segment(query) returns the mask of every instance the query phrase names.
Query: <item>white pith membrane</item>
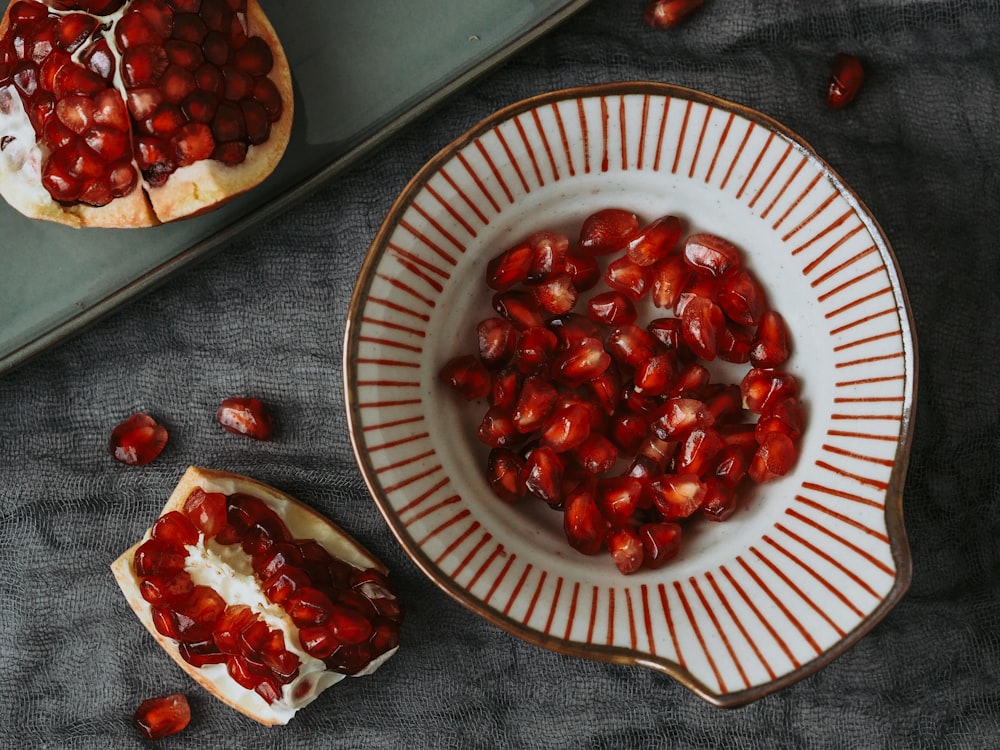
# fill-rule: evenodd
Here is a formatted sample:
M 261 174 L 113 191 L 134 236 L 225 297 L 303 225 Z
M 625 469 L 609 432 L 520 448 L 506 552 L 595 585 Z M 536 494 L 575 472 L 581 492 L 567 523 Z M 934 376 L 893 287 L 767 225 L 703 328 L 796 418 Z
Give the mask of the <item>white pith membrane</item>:
M 243 687 L 229 675 L 225 663 L 193 666 L 179 655 L 178 642 L 159 633 L 153 623 L 150 604 L 141 596 L 133 562 L 136 549 L 151 537 L 151 527 L 137 543 L 115 560 L 111 567 L 120 586 L 134 612 L 169 655 L 191 676 L 217 697 L 237 710 L 266 725 L 284 725 L 325 690 L 350 675 L 329 671 L 323 661 L 309 655 L 302 649 L 297 628 L 287 613 L 278 605 L 269 602 L 252 570 L 251 560 L 239 544 L 223 545 L 200 534 L 198 545 L 189 545 L 185 568 L 196 585 L 211 586 L 229 605 L 245 604 L 271 628 L 282 631 L 286 649 L 300 659 L 298 675 L 282 688 L 281 699 L 270 704 L 254 691 Z M 372 568 L 387 572 L 383 565 L 349 536 L 329 521 L 289 496 L 249 478 L 191 466 L 183 476 L 160 514 L 181 509 L 193 489 L 199 487 L 207 493 L 244 493 L 259 498 L 280 516 L 291 534 L 298 539 L 314 539 L 334 557 L 362 570 Z M 358 677 L 372 674 L 398 650 L 397 646 L 373 659 L 364 669 L 351 676 Z M 379 595 L 396 597 L 377 585 Z M 374 593 L 362 586 L 361 593 Z
M 272 172 L 287 146 L 293 109 L 290 78 L 281 86 L 283 113 L 272 126 L 270 139 L 261 144 L 248 146 L 246 159 L 238 165 L 227 165 L 209 158 L 174 169 L 164 186 L 154 187 L 145 179 L 133 153 L 131 161 L 139 180 L 133 191 L 102 206 L 94 206 L 81 202 L 63 205 L 54 200 L 42 183 L 42 167 L 49 150 L 40 143 L 13 82 L 0 87 L 0 192 L 10 205 L 26 216 L 50 220 L 75 226 L 118 227 L 150 226 L 196 214 L 209 209 L 258 184 Z M 126 89 L 121 75 L 122 57 L 115 39 L 115 27 L 131 6 L 130 0 L 114 13 L 100 15 L 81 10 L 57 10 L 42 0 L 30 0 L 46 7 L 50 16 L 85 15 L 98 20 L 98 27 L 89 39 L 70 55 L 72 62 L 82 65 L 81 58 L 96 40 L 103 37 L 114 60 L 114 72 L 109 83 L 121 97 L 133 128 L 135 124 L 127 106 Z M 267 40 L 275 62 L 269 77 L 276 81 L 288 71 L 287 62 L 274 30 L 257 6 L 254 16 L 257 28 L 250 29 L 250 7 L 257 0 L 247 0 L 248 12 L 236 14 L 248 36 L 268 31 Z M 181 194 L 180 199 L 170 196 L 165 200 L 158 197 L 170 183 Z M 108 208 L 122 203 L 131 204 L 117 212 Z M 254 166 L 254 156 L 263 156 L 263 164 Z M 5 34 L 9 24 L 5 17 L 0 33 Z

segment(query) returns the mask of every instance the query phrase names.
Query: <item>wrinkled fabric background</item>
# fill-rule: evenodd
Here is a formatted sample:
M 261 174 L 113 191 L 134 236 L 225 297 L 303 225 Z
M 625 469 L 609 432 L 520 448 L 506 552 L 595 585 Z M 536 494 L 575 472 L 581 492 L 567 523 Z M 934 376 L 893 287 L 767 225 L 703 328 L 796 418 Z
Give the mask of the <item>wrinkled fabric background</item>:
M 593 748 L 994 748 L 1000 745 L 1000 474 L 996 349 L 1000 336 L 1000 210 L 1000 4 L 994 0 L 709 0 L 683 28 L 657 32 L 642 25 L 642 0 L 596 0 L 569 21 L 476 82 L 293 208 L 0 381 L 0 747 L 107 748 L 142 746 L 130 714 L 144 697 L 181 690 L 190 696 L 194 718 L 186 731 L 161 743 L 162 748 L 409 748 L 456 747 Z M 529 645 L 479 619 L 445 596 L 408 561 L 366 493 L 348 442 L 340 374 L 341 341 L 349 297 L 366 249 L 390 204 L 412 174 L 442 146 L 497 108 L 547 90 L 630 78 L 680 83 L 760 110 L 794 129 L 821 154 L 870 207 L 893 244 L 912 303 L 920 352 L 916 434 L 905 497 L 906 523 L 914 561 L 912 586 L 902 602 L 859 644 L 815 675 L 743 709 L 716 710 L 658 672 L 570 658 Z M 266 730 L 207 696 L 168 660 L 127 609 L 107 565 L 145 529 L 184 468 L 191 462 L 246 473 L 285 489 L 337 519 L 390 565 L 409 611 L 402 650 L 380 673 L 330 690 L 286 728 Z M 170 444 L 158 460 L 141 470 L 117 465 L 105 452 L 111 427 L 135 410 L 153 414 L 170 429 Z M 260 445 L 222 432 L 212 419 L 221 398 L 244 392 L 272 404 L 278 427 L 275 441 Z M 869 76 L 857 101 L 846 111 L 828 111 L 821 102 L 830 60 L 840 50 L 863 58 Z

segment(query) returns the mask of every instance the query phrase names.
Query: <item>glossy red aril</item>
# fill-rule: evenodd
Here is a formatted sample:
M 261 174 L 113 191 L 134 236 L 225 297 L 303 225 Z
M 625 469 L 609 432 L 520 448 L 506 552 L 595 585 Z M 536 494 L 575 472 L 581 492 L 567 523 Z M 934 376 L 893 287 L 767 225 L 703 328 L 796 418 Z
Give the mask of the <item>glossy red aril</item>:
M 832 109 L 839 109 L 844 107 L 854 99 L 863 84 L 865 75 L 863 66 L 857 56 L 845 53 L 840 53 L 834 58 L 826 91 L 826 105 Z
M 676 27 L 697 11 L 703 5 L 703 0 L 652 0 L 645 6 L 643 18 L 646 24 L 656 29 L 667 29 Z
M 761 317 L 750 353 L 750 360 L 756 368 L 774 368 L 784 363 L 790 355 L 790 335 L 783 317 L 774 310 L 768 310 Z
M 626 246 L 626 254 L 633 262 L 640 266 L 651 266 L 671 252 L 680 238 L 683 227 L 680 220 L 676 216 L 667 215 L 656 220 L 642 229 L 640 233 Z
M 163 185 L 178 168 L 215 157 L 218 148 L 235 149 L 245 157 L 247 146 L 267 140 L 271 124 L 280 118 L 284 108 L 280 93 L 269 78 L 275 58 L 263 38 L 246 34 L 245 3 L 235 3 L 240 13 L 221 0 L 197 3 L 184 0 L 85 1 L 52 3 L 54 10 L 34 0 L 21 0 L 10 9 L 7 32 L 0 41 L 0 86 L 13 83 L 32 122 L 42 152 L 41 181 L 54 200 L 65 204 L 80 203 L 101 206 L 135 191 L 141 175 L 151 186 Z M 117 103 L 115 117 L 103 121 L 89 114 L 113 100 Z M 202 86 L 203 81 L 217 76 L 222 86 Z M 51 125 L 55 118 L 67 125 L 68 132 Z M 217 106 L 227 99 L 232 108 Z
M 583 223 L 581 227 L 578 244 L 581 251 L 590 255 L 604 255 L 622 251 L 638 232 L 640 228 L 638 218 L 634 213 L 621 209 L 610 208 L 601 210 L 589 216 Z
M 219 424 L 227 431 L 264 441 L 270 440 L 272 436 L 272 419 L 266 407 L 260 400 L 252 398 L 227 398 L 220 405 L 217 411 L 216 418 Z
M 178 733 L 187 727 L 191 719 L 190 706 L 184 694 L 173 694 L 163 697 L 150 698 L 142 702 L 134 713 L 134 720 L 146 739 L 154 741 Z
M 478 429 L 478 438 L 491 447 L 485 475 L 496 496 L 512 504 L 529 495 L 562 512 L 564 533 L 572 548 L 589 555 L 606 547 L 623 574 L 658 567 L 677 555 L 682 533 L 677 521 L 695 516 L 722 522 L 736 512 L 744 485 L 780 477 L 793 466 L 804 420 L 795 377 L 773 369 L 788 360 L 790 335 L 782 317 L 768 306 L 762 287 L 742 261 L 740 250 L 729 240 L 705 232 L 681 239 L 681 220 L 668 214 L 641 228 L 634 213 L 610 208 L 591 215 L 583 224 L 577 249 L 568 248 L 564 234 L 540 232 L 489 260 L 486 276 L 499 317 L 487 317 L 476 326 L 479 355 L 468 355 L 459 371 L 483 371 L 471 381 L 489 377 L 489 405 Z M 614 254 L 603 262 L 607 287 L 586 300 L 584 316 L 571 261 Z M 751 366 L 739 383 L 717 381 L 707 364 L 716 359 Z M 454 360 L 441 369 L 442 378 L 463 395 L 468 377 L 456 378 Z M 642 322 L 639 311 L 651 302 L 665 316 Z M 589 288 L 593 280 L 586 273 L 580 283 Z
M 141 413 L 132 415 L 129 419 L 115 427 L 110 437 L 110 452 L 116 460 L 129 465 L 145 465 L 155 459 L 165 447 L 168 437 L 166 429 L 149 416 Z
M 461 355 L 450 360 L 440 371 L 440 378 L 465 399 L 472 400 L 485 397 L 489 392 L 491 384 L 489 372 L 479 359 L 473 355 Z

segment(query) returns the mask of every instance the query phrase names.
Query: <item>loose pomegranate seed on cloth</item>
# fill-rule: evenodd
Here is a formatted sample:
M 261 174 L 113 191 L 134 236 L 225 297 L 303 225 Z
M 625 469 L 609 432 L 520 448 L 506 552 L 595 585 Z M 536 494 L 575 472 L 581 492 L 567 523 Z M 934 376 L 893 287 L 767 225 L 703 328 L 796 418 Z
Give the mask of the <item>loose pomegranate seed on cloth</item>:
M 154 741 L 178 733 L 187 727 L 191 718 L 189 703 L 184 695 L 179 693 L 163 697 L 150 698 L 142 702 L 135 712 L 134 720 L 145 738 Z
M 113 457 L 122 463 L 130 465 L 144 465 L 154 460 L 161 452 L 167 443 L 168 435 L 167 430 L 150 416 L 141 413 L 132 415 L 129 419 L 115 427 L 111 434 L 109 447 Z
M 474 330 L 475 352 L 457 355 L 440 367 L 440 380 L 462 400 L 487 403 L 476 437 L 490 449 L 484 472 L 494 493 L 508 504 L 533 497 L 562 512 L 566 541 L 584 555 L 606 550 L 622 574 L 659 567 L 678 554 L 684 524 L 695 518 L 724 522 L 738 509 L 743 489 L 786 475 L 794 466 L 803 420 L 797 379 L 780 369 L 791 355 L 792 339 L 784 318 L 770 306 L 761 285 L 744 263 L 742 250 L 729 239 L 703 232 L 684 236 L 684 222 L 669 213 L 642 225 L 634 212 L 610 207 L 584 219 L 575 247 L 566 235 L 544 230 L 497 254 L 488 262 L 485 278 L 497 315 L 480 321 Z M 602 260 L 604 287 L 585 277 L 579 289 L 566 263 L 576 257 Z M 716 379 L 711 369 L 717 361 L 748 367 L 738 384 Z M 648 321 L 639 312 L 656 311 Z

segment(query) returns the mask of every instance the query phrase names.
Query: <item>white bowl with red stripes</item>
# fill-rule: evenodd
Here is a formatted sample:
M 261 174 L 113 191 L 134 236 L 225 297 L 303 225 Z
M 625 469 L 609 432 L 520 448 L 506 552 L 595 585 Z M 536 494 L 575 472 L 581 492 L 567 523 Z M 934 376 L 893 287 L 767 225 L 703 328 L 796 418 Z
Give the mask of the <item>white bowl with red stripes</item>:
M 375 237 L 352 297 L 344 346 L 344 378 L 352 444 L 366 484 L 393 533 L 422 570 L 447 593 L 489 621 L 529 641 L 563 653 L 662 670 L 716 706 L 741 705 L 807 676 L 849 648 L 891 610 L 910 584 L 910 562 L 902 515 L 902 493 L 912 430 L 916 383 L 916 349 L 905 291 L 889 242 L 857 196 L 801 138 L 764 115 L 695 91 L 656 83 L 621 83 L 545 94 L 507 107 L 471 129 L 434 157 L 407 185 Z M 484 475 L 486 449 L 474 437 L 483 410 L 453 397 L 437 379 L 440 368 L 450 357 L 475 350 L 474 323 L 492 314 L 483 272 L 490 257 L 538 229 L 556 229 L 573 235 L 587 214 L 611 206 L 629 208 L 648 221 L 669 212 L 685 219 L 691 231 L 711 231 L 737 243 L 791 330 L 795 350 L 786 368 L 800 380 L 808 420 L 794 472 L 759 488 L 726 523 L 691 524 L 678 557 L 663 568 L 622 576 L 606 556 L 584 557 L 565 544 L 560 516 L 541 503 L 511 506 L 494 498 Z

